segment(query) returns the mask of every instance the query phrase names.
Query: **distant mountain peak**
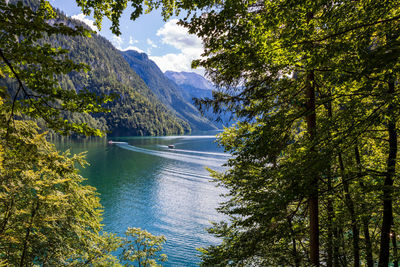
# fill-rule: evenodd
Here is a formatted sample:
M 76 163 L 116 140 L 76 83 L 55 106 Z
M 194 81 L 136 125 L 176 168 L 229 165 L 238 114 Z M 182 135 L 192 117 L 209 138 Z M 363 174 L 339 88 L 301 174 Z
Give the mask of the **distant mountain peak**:
M 215 86 L 209 81 L 202 76 L 196 73 L 190 72 L 182 72 L 166 71 L 164 74 L 171 80 L 175 82 L 176 84 L 181 85 L 188 85 L 197 88 L 205 90 L 210 90 L 214 89 Z
M 155 62 L 148 58 L 146 54 L 132 50 L 122 51 L 121 52 L 125 59 L 133 70 L 139 75 L 154 94 L 179 117 L 187 121 L 193 130 L 209 130 L 217 128 L 214 123 L 203 117 L 201 115 L 192 102 L 192 97 L 199 95 L 191 95 L 172 80 L 162 73 L 161 69 L 157 66 Z M 208 90 L 198 89 L 203 93 L 212 94 L 208 87 L 207 81 L 202 76 L 192 73 L 181 73 L 182 79 L 185 80 L 191 80 L 200 81 L 200 84 Z M 190 77 L 189 79 L 185 79 L 185 77 Z
M 121 51 L 121 53 L 130 55 L 143 60 L 149 60 L 148 55 L 146 53 L 131 49 L 129 50 L 125 50 Z

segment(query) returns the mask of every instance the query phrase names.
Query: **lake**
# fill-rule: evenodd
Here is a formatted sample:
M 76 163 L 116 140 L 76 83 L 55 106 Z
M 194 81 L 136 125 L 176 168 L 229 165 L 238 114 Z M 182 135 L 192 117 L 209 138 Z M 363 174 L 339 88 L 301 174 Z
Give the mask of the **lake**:
M 205 165 L 215 170 L 222 170 L 221 166 L 229 157 L 215 143 L 215 135 L 193 135 L 191 136 L 144 137 L 119 138 L 114 140 L 119 143 L 108 144 L 106 140 L 64 142 L 56 144 L 58 148 L 64 150 L 68 148 L 74 153 L 87 151 L 87 161 L 91 164 L 80 172 L 87 179 L 89 184 L 97 188 L 104 208 L 104 231 L 118 233 L 121 237 L 128 227 L 139 227 L 157 235 L 165 235 L 167 239 L 163 251 L 168 257 L 168 261 L 162 266 L 195 266 L 200 262 L 196 248 L 218 243 L 217 239 L 207 233 L 205 229 L 211 226 L 210 221 L 219 221 L 225 218 L 215 210 L 223 199 L 220 195 L 225 190 L 212 183 Z M 167 145 L 174 145 L 175 149 L 169 149 Z

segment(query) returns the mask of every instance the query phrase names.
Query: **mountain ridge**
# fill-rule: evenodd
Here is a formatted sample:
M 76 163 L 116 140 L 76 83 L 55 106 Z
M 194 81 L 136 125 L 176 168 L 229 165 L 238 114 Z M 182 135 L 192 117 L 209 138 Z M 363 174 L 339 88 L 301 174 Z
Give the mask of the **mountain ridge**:
M 211 82 L 207 80 L 202 76 L 196 73 L 190 72 L 182 72 L 166 71 L 164 74 L 168 79 L 179 87 L 182 93 L 186 100 L 193 104 L 194 103 L 193 98 L 212 98 L 212 91 L 216 88 Z
M 59 47 L 69 50 L 69 58 L 74 61 L 89 65 L 92 69 L 87 73 L 73 73 L 60 77 L 60 86 L 66 90 L 79 90 L 86 88 L 90 91 L 99 94 L 105 94 L 116 93 L 120 97 L 113 102 L 106 105 L 110 109 L 111 113 L 91 114 L 65 114 L 65 118 L 73 122 L 86 123 L 90 126 L 108 131 L 110 136 L 147 135 L 168 135 L 189 133 L 191 129 L 189 124 L 175 114 L 159 100 L 157 96 L 149 89 L 144 81 L 130 67 L 118 50 L 105 38 L 97 34 L 92 34 L 92 38 L 82 37 L 53 36 L 45 39 L 42 43 L 48 43 L 55 48 Z M 53 22 L 64 23 L 65 25 L 88 26 L 82 22 L 66 16 L 60 11 L 56 9 L 57 17 Z M 33 9 L 38 6 L 39 1 L 33 0 L 23 0 L 22 3 Z M 10 81 L 4 80 L 10 91 L 15 90 L 15 85 Z M 18 0 L 10 0 L 8 4 L 15 4 Z
M 193 98 L 212 98 L 212 92 L 218 88 L 211 82 L 199 74 L 192 72 L 182 72 L 166 71 L 165 76 L 173 82 L 179 87 L 187 101 L 194 103 Z M 216 125 L 220 129 L 224 127 L 229 126 L 234 123 L 234 117 L 232 112 L 226 110 L 220 111 L 222 113 L 216 114 L 211 110 L 204 110 L 205 117 L 206 117 Z
M 121 52 L 125 59 L 134 71 L 143 79 L 146 84 L 161 101 L 164 104 L 174 110 L 178 117 L 188 121 L 193 130 L 210 130 L 217 129 L 216 125 L 206 118 L 202 117 L 200 113 L 193 104 L 191 98 L 188 98 L 186 92 L 181 90 L 181 88 L 168 78 L 161 70 L 154 61 L 150 60 L 147 54 L 132 50 L 122 51 Z
M 167 70 L 164 74 L 166 75 L 165 76 L 179 85 L 189 85 L 200 89 L 207 90 L 213 90 L 215 87 L 212 83 L 202 76 L 196 73 L 192 72 L 186 72 L 184 71 L 178 72 Z

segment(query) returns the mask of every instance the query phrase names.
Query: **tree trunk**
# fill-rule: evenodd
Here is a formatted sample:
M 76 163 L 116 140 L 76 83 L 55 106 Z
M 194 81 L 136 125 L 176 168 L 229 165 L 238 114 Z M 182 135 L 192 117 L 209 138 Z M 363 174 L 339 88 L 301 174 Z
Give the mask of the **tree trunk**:
M 389 117 L 389 121 L 387 126 L 389 138 L 389 153 L 387 163 L 387 170 L 385 179 L 384 183 L 383 196 L 383 218 L 381 232 L 380 248 L 379 257 L 379 267 L 387 267 L 389 263 L 390 247 L 390 236 L 392 220 L 392 204 L 393 178 L 395 175 L 396 170 L 395 168 L 397 153 L 397 137 L 396 122 L 394 116 L 394 106 L 391 102 L 388 107 L 387 113 Z M 394 82 L 389 82 L 389 87 L 388 94 L 393 95 L 395 91 Z
M 327 236 L 328 234 L 327 249 L 327 267 L 332 267 L 333 265 L 333 227 L 334 229 L 333 223 L 334 213 L 332 201 L 331 196 L 330 198 L 329 196 L 327 205 L 328 221 L 328 231 Z M 329 174 L 328 181 L 328 192 L 331 192 L 332 188 L 330 175 Z
M 308 201 L 309 205 L 310 227 L 310 255 L 311 265 L 317 267 L 319 266 L 319 220 L 318 197 L 318 178 L 315 174 L 311 179 L 311 187 L 309 199 Z M 310 138 L 310 142 L 313 142 L 315 138 L 316 126 L 315 98 L 314 79 L 314 71 L 309 71 L 306 78 L 307 85 L 306 86 L 306 94 L 307 104 L 306 102 L 307 112 L 306 118 L 307 124 L 307 130 L 309 134 Z M 316 152 L 313 144 L 310 151 L 311 155 Z
M 365 239 L 366 253 L 366 259 L 367 267 L 372 267 L 374 266 L 372 250 L 372 245 L 369 230 L 369 215 L 363 215 L 362 217 L 363 229 Z M 363 191 L 364 193 L 365 191 L 365 186 L 363 182 L 361 180 L 362 176 L 362 172 L 361 161 L 359 150 L 357 145 L 356 143 L 355 150 L 355 156 L 357 167 L 357 177 L 358 175 L 360 185 Z M 363 212 L 367 211 L 367 209 L 364 202 L 361 203 Z
M 346 204 L 349 210 L 353 235 L 353 253 L 354 261 L 353 266 L 355 267 L 359 267 L 360 265 L 359 236 L 359 232 L 356 217 L 354 203 L 350 195 L 348 182 L 347 181 L 345 175 L 345 173 L 343 161 L 341 153 L 339 153 L 339 163 L 341 171 Z
M 9 205 L 7 205 L 7 208 L 5 213 L 3 222 L 1 224 L 0 234 L 3 234 L 7 226 L 9 220 L 12 214 L 12 210 L 14 205 L 14 197 L 12 197 Z
M 363 226 L 363 230 L 365 239 L 366 247 L 366 255 L 367 267 L 373 267 L 374 265 L 372 250 L 372 246 L 371 239 L 369 231 L 369 221 L 367 217 L 363 217 L 365 218 L 362 218 Z
M 334 237 L 334 241 L 333 258 L 333 263 L 334 267 L 339 267 L 340 265 L 340 261 L 339 256 L 340 258 L 339 243 L 340 238 L 339 236 L 339 232 L 336 226 L 335 226 L 333 230 Z
M 339 228 L 339 233 L 341 244 L 342 249 L 343 247 L 343 251 L 341 257 L 340 256 L 341 262 L 341 266 L 346 266 L 350 265 L 348 263 L 347 257 L 345 251 L 346 244 L 345 241 L 344 235 L 343 228 Z
M 35 216 L 37 211 L 39 207 L 39 201 L 36 201 L 36 203 L 33 203 L 32 206 L 31 216 L 29 224 L 27 230 L 26 228 L 26 233 L 25 235 L 23 248 L 20 263 L 20 267 L 22 267 L 27 264 L 25 264 L 25 260 L 29 242 L 30 235 L 34 221 Z
M 393 261 L 394 267 L 399 267 L 398 261 L 397 244 L 396 238 L 396 234 L 394 230 L 392 230 L 391 234 L 393 250 Z
M 328 229 L 327 238 L 328 236 L 327 245 L 327 267 L 333 267 L 333 250 L 334 236 L 333 231 L 334 227 L 333 223 L 334 215 L 333 200 L 330 194 L 332 193 L 332 161 L 333 160 L 329 159 L 328 173 L 327 178 L 327 184 L 328 196 L 327 203 Z M 330 89 L 329 92 L 329 101 L 327 104 L 328 118 L 332 119 L 333 115 L 332 110 L 332 103 L 331 99 L 332 95 Z
M 292 252 L 294 260 L 295 265 L 293 266 L 297 267 L 300 267 L 301 265 L 301 259 L 297 251 L 296 240 L 294 231 L 292 225 L 291 218 L 289 217 L 287 218 L 288 224 L 288 225 L 290 229 L 292 236 Z

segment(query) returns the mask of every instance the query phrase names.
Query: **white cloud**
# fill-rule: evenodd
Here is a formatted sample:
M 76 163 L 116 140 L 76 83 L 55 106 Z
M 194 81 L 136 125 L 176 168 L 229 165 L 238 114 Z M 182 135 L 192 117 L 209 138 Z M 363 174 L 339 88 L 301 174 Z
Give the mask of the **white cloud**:
M 147 43 L 147 44 L 154 48 L 155 48 L 159 47 L 150 39 L 148 37 L 146 41 Z
M 80 13 L 80 14 L 72 16 L 72 19 L 75 19 L 83 22 L 88 26 L 94 31 L 98 32 L 98 29 L 96 25 L 95 27 L 94 20 L 91 19 L 87 17 L 82 13 Z
M 111 41 L 111 42 L 117 49 L 122 50 L 121 46 L 123 43 L 123 38 L 119 36 L 113 35 Z
M 145 52 L 141 49 L 135 46 L 129 46 L 123 49 L 120 49 L 121 51 L 134 50 L 140 53 L 144 53 Z
M 181 52 L 174 54 L 167 54 L 163 56 L 157 57 L 151 57 L 161 69 L 163 71 L 169 70 L 176 71 L 194 71 L 201 74 L 204 74 L 204 70 L 200 69 L 196 70 L 191 69 L 191 64 L 192 60 L 201 58 L 201 54 L 203 53 L 203 47 L 201 39 L 194 35 L 189 34 L 186 28 L 182 27 L 177 24 L 178 20 L 176 19 L 172 19 L 165 23 L 164 26 L 157 31 L 157 36 L 160 36 L 164 44 L 171 45 Z
M 177 24 L 178 20 L 176 19 L 172 19 L 165 24 L 162 28 L 157 31 L 157 36 L 161 36 L 162 42 L 166 44 L 171 45 L 177 49 L 184 51 L 191 51 L 192 54 L 194 50 L 200 55 L 203 49 L 202 42 L 197 36 L 188 33 L 187 29 Z
M 132 45 L 135 43 L 139 43 L 139 41 L 134 39 L 131 35 L 130 37 L 129 44 Z

